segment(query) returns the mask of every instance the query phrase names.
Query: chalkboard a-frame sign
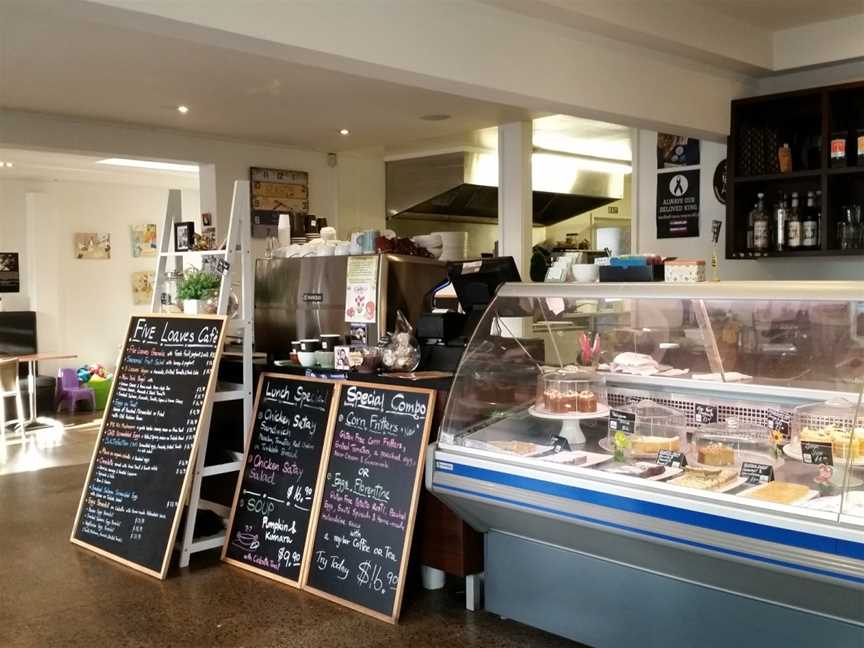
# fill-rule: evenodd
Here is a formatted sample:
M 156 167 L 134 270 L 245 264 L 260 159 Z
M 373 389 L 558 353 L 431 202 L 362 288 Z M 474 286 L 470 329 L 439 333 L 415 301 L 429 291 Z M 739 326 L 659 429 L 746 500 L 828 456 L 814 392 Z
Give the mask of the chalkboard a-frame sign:
M 323 466 L 334 420 L 337 388 L 333 381 L 283 374 L 263 373 L 259 381 L 241 474 L 236 487 L 222 558 L 224 562 L 298 588 L 303 566 L 308 560 L 311 517 L 323 476 Z
M 427 444 L 434 410 L 435 391 L 426 389 L 345 381 L 340 384 L 336 398 L 336 418 L 326 455 L 323 485 L 316 499 L 309 558 L 304 566 L 302 587 L 314 594 L 384 621 L 395 623 L 399 617 Z
M 225 316 L 153 314 L 131 317 L 125 340 L 118 360 L 111 391 L 84 485 L 70 541 L 96 553 L 154 577 L 165 578 L 191 480 L 194 461 L 202 428 L 209 422 L 208 409 L 214 389 L 225 329 Z

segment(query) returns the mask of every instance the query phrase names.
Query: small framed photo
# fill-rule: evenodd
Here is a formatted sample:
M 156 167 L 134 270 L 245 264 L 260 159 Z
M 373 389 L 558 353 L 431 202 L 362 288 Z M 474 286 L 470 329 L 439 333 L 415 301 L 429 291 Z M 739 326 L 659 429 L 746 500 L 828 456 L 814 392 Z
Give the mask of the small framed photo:
M 175 251 L 182 252 L 189 251 L 194 243 L 194 223 L 193 221 L 174 223 L 174 243 Z
M 351 361 L 350 357 L 351 347 L 347 346 L 336 346 L 334 349 L 334 368 L 338 370 L 344 370 L 346 371 L 351 369 Z
M 206 212 L 201 214 L 202 227 L 213 227 L 212 217 L 212 213 Z

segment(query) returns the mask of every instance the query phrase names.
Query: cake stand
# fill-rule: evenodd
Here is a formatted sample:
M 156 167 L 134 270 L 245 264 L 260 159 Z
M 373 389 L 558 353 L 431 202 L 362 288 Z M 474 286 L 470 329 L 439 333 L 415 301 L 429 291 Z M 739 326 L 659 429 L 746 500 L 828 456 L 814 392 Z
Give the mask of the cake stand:
M 848 478 L 846 475 L 847 467 L 847 460 L 838 458 L 834 463 L 832 473 L 830 480 L 833 485 L 839 487 L 843 487 L 845 482 L 846 487 L 858 487 L 864 484 L 864 480 L 851 473 L 864 470 L 864 459 L 856 459 L 851 462 Z M 800 444 L 790 443 L 783 446 L 783 451 L 785 455 L 800 462 L 804 462 Z
M 529 408 L 530 415 L 540 419 L 551 420 L 557 420 L 561 422 L 561 429 L 559 435 L 565 439 L 572 445 L 582 445 L 586 443 L 586 438 L 581 428 L 580 421 L 608 417 L 610 409 L 607 405 L 598 403 L 596 412 L 584 412 L 554 413 L 535 406 Z

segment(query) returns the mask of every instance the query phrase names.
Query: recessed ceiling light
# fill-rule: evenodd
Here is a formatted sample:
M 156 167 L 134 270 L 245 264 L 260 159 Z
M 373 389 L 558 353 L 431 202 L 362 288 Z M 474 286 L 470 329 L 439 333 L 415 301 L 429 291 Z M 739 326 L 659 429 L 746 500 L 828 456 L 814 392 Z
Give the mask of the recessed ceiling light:
M 339 130 L 339 134 L 343 136 L 346 136 L 350 134 L 350 133 L 349 129 L 345 128 L 343 128 Z
M 115 158 L 109 158 L 97 161 L 97 164 L 102 164 L 114 166 L 141 168 L 155 170 L 172 171 L 194 173 L 198 171 L 198 165 L 162 162 L 158 161 Z
M 452 115 L 446 114 L 429 114 L 421 116 L 420 115 L 420 119 L 426 121 L 444 121 L 450 119 Z
M 5 161 L 7 162 L 0 162 L 0 167 L 12 168 L 15 165 L 11 162 Z
M 178 105 L 176 110 L 182 114 L 186 114 L 190 111 L 189 110 L 188 106 L 184 105 Z

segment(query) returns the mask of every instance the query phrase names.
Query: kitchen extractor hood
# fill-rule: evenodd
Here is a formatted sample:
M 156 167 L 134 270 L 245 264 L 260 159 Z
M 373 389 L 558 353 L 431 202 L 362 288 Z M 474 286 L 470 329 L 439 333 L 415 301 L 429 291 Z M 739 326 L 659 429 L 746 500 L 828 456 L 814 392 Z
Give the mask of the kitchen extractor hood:
M 386 205 L 388 220 L 414 219 L 462 222 L 496 223 L 498 214 L 498 163 L 496 153 L 464 151 L 386 161 Z M 539 226 L 548 226 L 620 199 L 623 195 L 623 179 L 627 163 L 609 164 L 611 173 L 594 170 L 581 157 L 537 150 L 532 157 L 533 181 L 533 224 Z

